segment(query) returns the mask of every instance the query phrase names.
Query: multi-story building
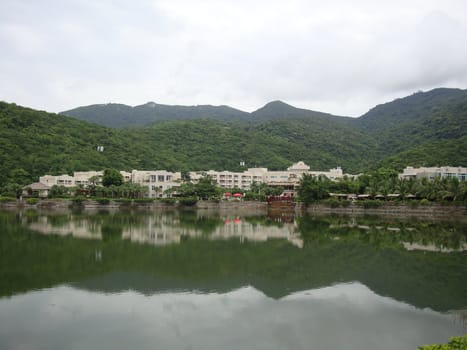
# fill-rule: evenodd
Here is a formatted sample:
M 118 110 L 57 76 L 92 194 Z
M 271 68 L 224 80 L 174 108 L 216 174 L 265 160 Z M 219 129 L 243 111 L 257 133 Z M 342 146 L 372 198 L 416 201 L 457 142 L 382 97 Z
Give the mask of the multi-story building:
M 244 190 L 249 190 L 254 183 L 265 183 L 271 186 L 278 186 L 293 190 L 299 183 L 304 174 L 309 174 L 314 176 L 318 176 L 322 175 L 334 180 L 344 177 L 344 175 L 341 168 L 330 169 L 329 171 L 310 171 L 310 167 L 301 161 L 290 166 L 284 171 L 270 171 L 266 168 L 250 168 L 242 172 L 222 171 L 190 172 L 189 174 L 192 182 L 196 182 L 205 175 L 210 176 L 221 188 L 236 188 Z M 158 197 L 165 197 L 167 190 L 179 186 L 182 180 L 180 172 L 171 172 L 164 170 L 133 170 L 130 172 L 120 171 L 125 181 L 146 186 L 148 190 L 146 195 L 151 198 Z M 63 175 L 55 176 L 47 175 L 40 177 L 39 182 L 50 187 L 57 185 L 68 187 L 86 187 L 92 184 L 100 185 L 102 183 L 103 171 L 88 171 L 86 172 L 75 172 L 73 176 L 67 175 Z
M 278 186 L 292 189 L 298 185 L 303 174 L 309 174 L 314 176 L 318 176 L 322 175 L 334 180 L 344 177 L 344 175 L 340 167 L 326 171 L 310 171 L 310 167 L 301 161 L 292 165 L 285 171 L 270 171 L 266 168 L 250 168 L 244 172 L 215 171 L 211 170 L 204 172 L 190 172 L 191 181 L 196 182 L 202 177 L 207 175 L 216 181 L 217 185 L 224 188 L 237 188 L 248 191 L 253 183 L 265 183 L 271 186 Z
M 180 186 L 181 180 L 181 172 L 169 172 L 165 170 L 150 170 L 148 171 L 132 170 L 131 175 L 131 182 L 143 185 L 148 187 L 147 196 L 152 198 L 157 197 L 166 197 L 165 191 L 171 189 L 171 188 Z
M 399 179 L 409 179 L 411 178 L 416 179 L 427 178 L 431 180 L 435 179 L 436 177 L 445 178 L 456 178 L 463 181 L 467 180 L 467 168 L 463 167 L 453 167 L 449 166 L 435 167 L 424 167 L 416 168 L 409 166 L 403 170 L 403 173 L 399 174 Z
M 147 196 L 150 197 L 160 197 L 165 196 L 164 192 L 169 189 L 180 185 L 181 173 L 179 172 L 174 173 L 163 170 L 146 171 L 132 170 L 132 172 L 120 171 L 121 174 L 125 182 L 136 183 L 148 187 Z M 71 176 L 66 174 L 57 176 L 47 175 L 40 177 L 39 182 L 48 186 L 51 187 L 55 185 L 69 187 L 86 187 L 92 184 L 100 185 L 102 183 L 103 171 L 88 171 L 86 172 L 76 172 Z
M 267 168 L 250 168 L 243 172 L 219 171 L 215 171 L 211 170 L 204 172 L 190 172 L 190 177 L 191 181 L 196 183 L 198 180 L 204 176 L 209 176 L 216 182 L 219 187 L 228 188 L 238 188 L 247 190 L 250 189 L 253 183 L 262 183 L 266 182 L 266 175 L 268 171 Z
M 91 184 L 95 184 L 98 185 L 102 183 L 103 171 L 87 171 L 83 172 L 74 172 L 72 176 L 66 174 L 57 176 L 47 175 L 41 176 L 38 181 L 49 186 L 53 186 L 55 185 L 69 187 L 77 187 L 81 186 L 85 187 Z M 123 177 L 125 182 L 131 182 L 131 173 L 124 171 L 119 171 Z

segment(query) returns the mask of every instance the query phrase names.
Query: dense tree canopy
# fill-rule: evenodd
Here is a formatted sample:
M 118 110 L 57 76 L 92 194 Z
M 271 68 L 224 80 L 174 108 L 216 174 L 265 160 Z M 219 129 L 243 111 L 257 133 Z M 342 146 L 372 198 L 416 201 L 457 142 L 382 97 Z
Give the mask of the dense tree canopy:
M 449 90 L 429 93 L 394 101 L 381 108 L 375 108 L 364 117 L 355 119 L 338 117 L 299 109 L 280 103 L 271 103 L 255 113 L 255 123 L 239 119 L 233 121 L 229 118 L 162 121 L 146 127 L 121 129 L 113 129 L 87 123 L 76 119 L 21 107 L 16 105 L 0 102 L 0 188 L 10 185 L 23 186 L 35 181 L 42 175 L 70 174 L 74 171 L 101 170 L 109 167 L 120 170 L 143 169 L 163 169 L 182 172 L 186 175 L 189 170 L 243 170 L 249 167 L 267 167 L 272 170 L 284 169 L 296 161 L 303 160 L 315 170 L 326 170 L 340 165 L 348 173 L 358 173 L 383 167 L 400 170 L 407 165 L 433 166 L 442 165 L 467 166 L 467 93 L 462 90 Z M 97 151 L 97 146 L 104 146 L 104 152 Z M 240 166 L 240 162 L 245 162 L 245 166 Z
M 123 184 L 124 180 L 123 176 L 122 176 L 118 170 L 109 168 L 104 170 L 102 181 L 102 185 L 105 187 L 109 187 L 113 185 L 115 186 L 119 186 Z

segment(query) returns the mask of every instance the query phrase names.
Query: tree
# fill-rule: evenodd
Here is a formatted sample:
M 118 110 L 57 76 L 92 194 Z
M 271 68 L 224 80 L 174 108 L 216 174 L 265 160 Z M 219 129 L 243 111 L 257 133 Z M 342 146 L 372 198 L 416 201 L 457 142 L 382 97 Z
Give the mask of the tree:
M 113 186 L 111 185 L 118 186 L 122 185 L 124 181 L 123 177 L 118 170 L 110 168 L 104 170 L 104 172 L 102 182 L 103 186 L 108 187 Z
M 214 183 L 214 182 L 211 177 L 207 176 L 202 178 L 201 178 L 197 184 L 195 185 L 195 189 L 196 195 L 200 198 L 205 199 L 218 198 L 220 193 L 220 192 Z
M 305 203 L 311 203 L 315 201 L 329 197 L 329 188 L 331 184 L 331 180 L 323 176 L 316 177 L 308 174 L 304 174 L 300 182 L 298 190 L 298 196 L 300 200 Z
M 53 185 L 48 195 L 49 198 L 60 198 L 64 197 L 69 196 L 69 191 L 66 187 L 57 185 Z
M 4 196 L 19 198 L 21 196 L 22 192 L 22 188 L 19 184 L 15 183 L 8 183 L 0 189 L 0 194 Z
M 15 168 L 10 172 L 9 177 L 14 180 L 14 182 L 20 185 L 26 185 L 31 182 L 31 177 L 29 173 L 25 170 L 22 168 Z

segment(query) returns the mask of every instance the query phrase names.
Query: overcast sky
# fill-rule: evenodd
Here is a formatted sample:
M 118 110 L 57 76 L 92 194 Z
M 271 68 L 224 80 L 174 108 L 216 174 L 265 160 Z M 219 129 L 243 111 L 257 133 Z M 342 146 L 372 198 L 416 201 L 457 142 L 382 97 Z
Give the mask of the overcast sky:
M 167 104 L 224 104 L 250 112 L 273 100 L 280 99 L 295 106 L 342 115 L 359 116 L 375 105 L 422 90 L 438 87 L 454 87 L 467 88 L 467 1 L 463 0 L 318 1 L 306 0 L 133 0 L 0 0 L 0 100 L 49 111 L 57 112 L 83 105 L 112 102 L 136 105 L 151 101 Z

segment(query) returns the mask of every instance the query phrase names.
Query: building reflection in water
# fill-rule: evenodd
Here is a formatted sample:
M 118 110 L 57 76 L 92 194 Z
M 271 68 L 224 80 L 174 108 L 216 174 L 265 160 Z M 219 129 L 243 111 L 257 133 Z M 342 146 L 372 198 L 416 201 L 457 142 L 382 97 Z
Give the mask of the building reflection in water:
M 195 223 L 191 225 L 184 225 L 179 215 L 160 215 L 146 215 L 138 218 L 138 222 L 121 224 L 121 238 L 136 243 L 157 245 L 178 244 L 186 237 L 195 238 L 201 238 L 213 240 L 232 239 L 238 238 L 242 242 L 263 242 L 269 239 L 285 239 L 299 248 L 303 247 L 303 241 L 293 219 L 292 222 L 278 223 L 276 219 L 272 224 L 266 224 L 249 221 L 237 216 L 217 218 L 207 234 L 205 229 Z M 79 216 L 70 213 L 59 218 L 55 216 L 43 215 L 36 217 L 33 221 L 27 220 L 22 221 L 31 229 L 42 234 L 50 234 L 66 236 L 70 235 L 76 238 L 91 239 L 102 239 L 104 222 L 87 217 Z
M 242 216 L 235 214 L 214 215 L 201 212 L 183 213 L 176 213 L 156 213 L 132 215 L 109 214 L 101 215 L 68 213 L 59 215 L 39 215 L 32 217 L 21 217 L 22 223 L 36 232 L 66 236 L 70 235 L 76 238 L 101 240 L 109 237 L 128 240 L 135 243 L 157 245 L 180 244 L 185 238 L 200 238 L 212 240 L 237 239 L 241 242 L 264 242 L 271 239 L 284 239 L 301 249 L 304 244 L 298 225 L 300 220 L 286 213 L 264 216 Z M 403 223 L 379 223 L 358 222 L 354 217 L 339 223 L 331 223 L 323 228 L 318 225 L 316 229 L 319 234 L 334 240 L 347 236 L 350 230 L 356 239 L 366 240 L 369 236 L 384 243 L 398 244 L 406 250 L 420 250 L 447 253 L 467 250 L 464 226 L 443 226 L 422 224 L 419 228 L 414 222 L 414 226 Z
M 133 242 L 156 245 L 164 245 L 178 243 L 182 241 L 183 237 L 202 238 L 213 240 L 232 239 L 237 238 L 242 242 L 248 241 L 253 242 L 263 242 L 269 239 L 285 239 L 299 248 L 303 247 L 303 242 L 297 229 L 295 222 L 269 226 L 259 224 L 251 223 L 239 217 L 228 217 L 210 233 L 206 234 L 202 229 L 194 227 L 186 228 L 181 225 L 176 218 L 168 222 L 165 220 L 160 221 L 157 217 L 149 216 L 145 226 L 131 226 L 123 228 L 122 238 L 131 240 Z
M 71 214 L 70 213 L 65 221 L 63 216 L 58 224 L 55 216 L 42 216 L 36 217 L 35 221 L 27 223 L 27 226 L 34 231 L 44 234 L 51 234 L 65 236 L 71 235 L 76 238 L 87 239 L 102 239 L 101 225 L 92 221 L 90 221 L 85 218 L 78 219 Z

